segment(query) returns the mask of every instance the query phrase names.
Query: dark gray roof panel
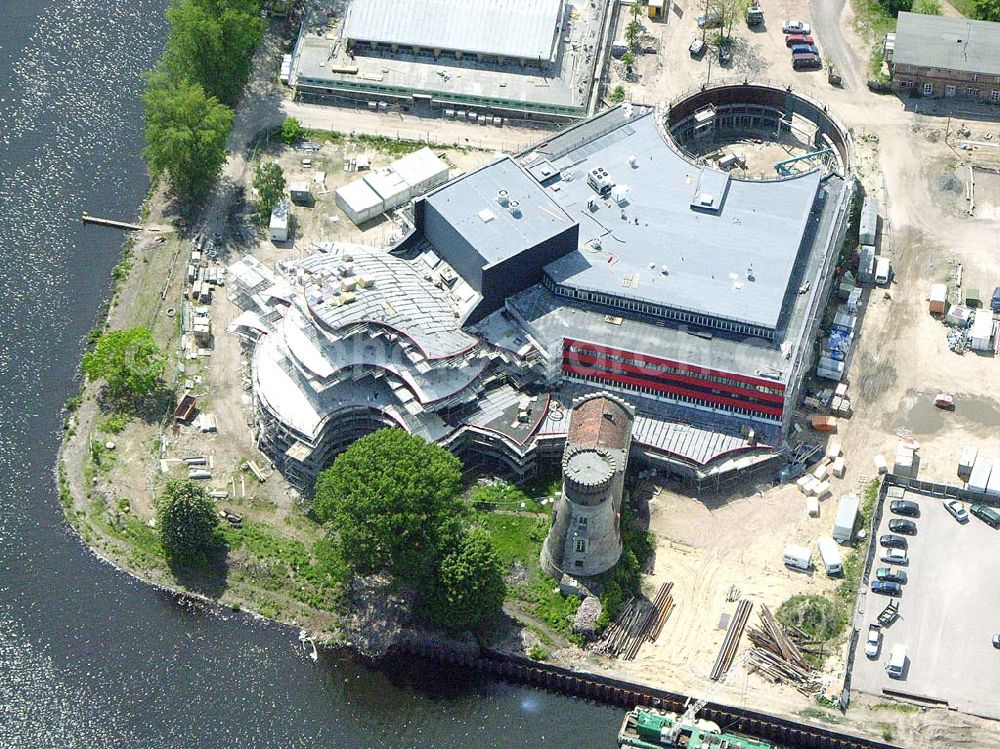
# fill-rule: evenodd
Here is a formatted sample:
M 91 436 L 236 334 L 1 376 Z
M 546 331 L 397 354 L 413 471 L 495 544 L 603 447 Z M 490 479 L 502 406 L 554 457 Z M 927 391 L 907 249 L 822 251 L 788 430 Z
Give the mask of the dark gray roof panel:
M 428 195 L 425 200 L 482 256 L 485 267 L 501 262 L 570 228 L 575 223 L 536 181 L 530 178 L 510 157 L 506 157 L 451 182 Z M 501 191 L 506 191 L 507 207 L 501 204 L 499 197 Z

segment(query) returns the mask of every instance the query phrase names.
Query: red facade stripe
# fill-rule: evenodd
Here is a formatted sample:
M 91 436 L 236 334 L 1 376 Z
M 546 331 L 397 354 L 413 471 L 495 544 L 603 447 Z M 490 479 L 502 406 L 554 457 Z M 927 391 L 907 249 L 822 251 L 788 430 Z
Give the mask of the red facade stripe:
M 640 365 L 644 362 L 650 362 L 689 371 L 727 378 L 744 383 L 763 386 L 782 393 L 785 389 L 785 385 L 780 382 L 696 366 L 666 359 L 601 345 L 588 343 L 568 338 L 564 338 L 564 353 L 567 346 L 576 346 L 596 352 L 626 357 Z

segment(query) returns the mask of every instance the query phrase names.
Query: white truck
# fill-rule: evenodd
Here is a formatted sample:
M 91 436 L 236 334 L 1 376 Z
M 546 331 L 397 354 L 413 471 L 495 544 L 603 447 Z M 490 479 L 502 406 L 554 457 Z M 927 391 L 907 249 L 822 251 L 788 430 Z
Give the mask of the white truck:
M 877 258 L 874 277 L 874 281 L 876 285 L 883 285 L 888 284 L 891 274 L 891 265 L 890 261 L 887 257 L 881 256 Z

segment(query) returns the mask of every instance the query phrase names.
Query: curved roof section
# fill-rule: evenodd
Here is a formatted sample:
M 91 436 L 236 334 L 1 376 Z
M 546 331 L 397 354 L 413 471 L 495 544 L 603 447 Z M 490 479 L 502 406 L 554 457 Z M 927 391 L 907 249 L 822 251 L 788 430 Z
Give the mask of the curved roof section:
M 455 308 L 445 292 L 423 278 L 410 263 L 383 252 L 360 246 L 338 246 L 330 253 L 311 256 L 293 264 L 292 271 L 305 296 L 306 303 L 312 315 L 325 328 L 335 335 L 348 326 L 364 323 L 385 327 L 410 339 L 428 359 L 440 359 L 458 355 L 477 345 L 478 339 L 460 330 Z

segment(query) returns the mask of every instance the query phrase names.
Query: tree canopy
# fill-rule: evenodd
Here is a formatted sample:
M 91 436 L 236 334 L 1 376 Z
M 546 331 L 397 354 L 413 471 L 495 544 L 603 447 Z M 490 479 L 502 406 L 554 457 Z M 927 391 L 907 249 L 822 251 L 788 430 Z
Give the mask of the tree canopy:
M 280 165 L 274 162 L 260 163 L 254 169 L 253 187 L 257 190 L 257 219 L 263 223 L 267 222 L 275 205 L 283 198 L 286 182 Z
M 445 450 L 399 429 L 383 429 L 357 440 L 317 479 L 313 509 L 321 520 L 329 522 L 341 545 L 344 558 L 362 575 L 385 569 L 412 584 L 425 575 L 442 546 L 461 529 L 455 522 L 463 513 L 464 507 L 458 497 L 461 477 L 459 461 Z
M 165 370 L 166 364 L 164 356 L 149 330 L 143 327 L 111 331 L 101 335 L 93 349 L 85 354 L 82 361 L 83 371 L 91 381 L 104 379 L 110 396 L 115 399 L 126 397 L 144 398 L 154 393 Z
M 182 560 L 194 558 L 210 550 L 215 541 L 215 533 L 218 523 L 214 503 L 204 488 L 188 479 L 176 479 L 167 483 L 157 503 L 157 521 L 161 542 L 168 556 Z
M 210 191 L 226 160 L 226 144 L 228 133 L 233 121 L 233 112 L 213 97 L 207 97 L 200 84 L 172 78 L 160 70 L 150 76 L 144 97 L 146 120 L 145 132 L 146 140 L 145 157 L 154 174 L 168 174 L 172 184 L 179 193 L 193 201 L 202 198 Z
M 235 105 L 252 68 L 252 55 L 263 34 L 263 22 L 260 17 L 260 4 L 254 0 L 175 0 L 166 12 L 171 28 L 164 59 L 165 69 L 176 79 L 199 83 L 205 92 L 231 107 Z
M 996 22 L 1000 22 L 1000 0 L 973 0 L 974 16 L 978 19 Z
M 432 618 L 439 625 L 453 629 L 477 629 L 490 619 L 501 607 L 506 591 L 503 566 L 486 532 L 481 529 L 472 529 L 462 540 L 457 549 L 448 554 L 441 562 L 438 579 L 438 587 L 431 606 Z

